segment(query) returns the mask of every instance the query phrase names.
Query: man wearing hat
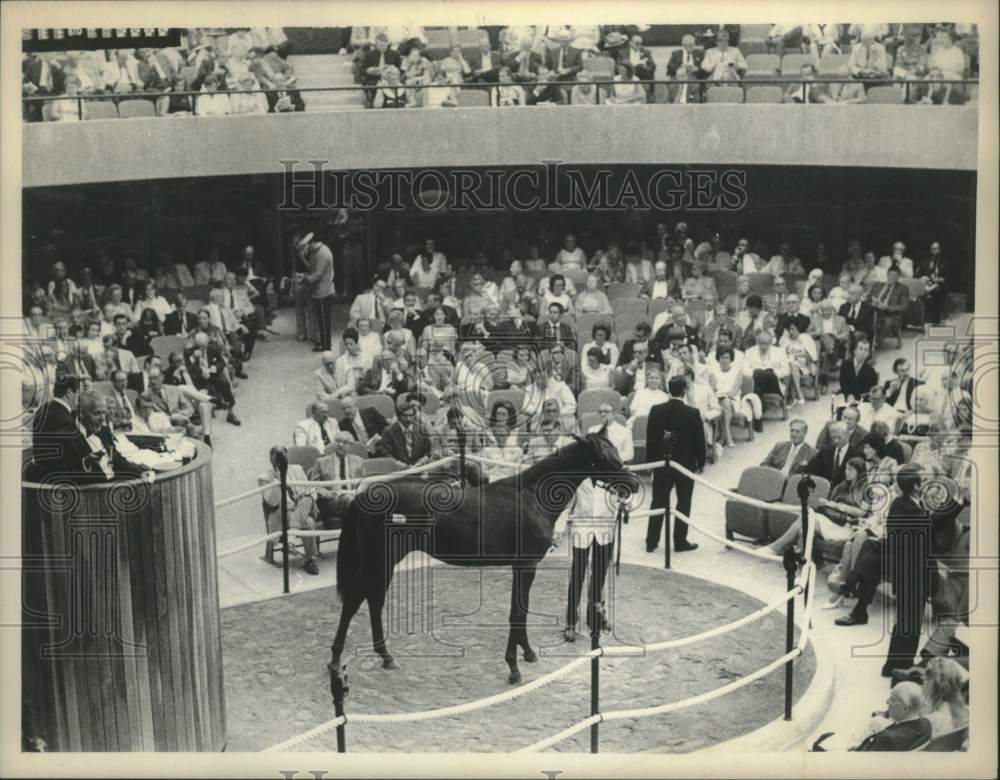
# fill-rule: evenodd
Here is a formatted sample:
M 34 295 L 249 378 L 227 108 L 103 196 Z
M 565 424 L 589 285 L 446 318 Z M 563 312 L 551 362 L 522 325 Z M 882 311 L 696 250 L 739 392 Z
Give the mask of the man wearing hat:
M 560 30 L 555 36 L 558 46 L 546 51 L 546 66 L 552 73 L 553 80 L 564 81 L 574 79 L 576 75 L 583 68 L 581 53 L 578 49 L 572 48 L 570 44 L 573 36 L 568 30 Z
M 335 292 L 333 280 L 334 274 L 332 250 L 311 232 L 303 237 L 300 244 L 309 267 L 305 279 L 311 290 L 311 295 L 319 327 L 319 340 L 312 351 L 316 352 L 329 351 L 331 344 L 331 322 L 333 298 Z

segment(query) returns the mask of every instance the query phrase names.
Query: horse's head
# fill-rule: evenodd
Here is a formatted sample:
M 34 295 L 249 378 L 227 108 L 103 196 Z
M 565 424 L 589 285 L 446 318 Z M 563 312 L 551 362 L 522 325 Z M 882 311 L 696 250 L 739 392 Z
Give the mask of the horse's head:
M 619 452 L 607 436 L 605 424 L 599 431 L 577 438 L 586 448 L 589 464 L 593 469 L 591 476 L 598 483 L 603 483 L 605 487 L 630 495 L 640 491 L 640 482 L 633 472 L 626 469 L 623 463 Z

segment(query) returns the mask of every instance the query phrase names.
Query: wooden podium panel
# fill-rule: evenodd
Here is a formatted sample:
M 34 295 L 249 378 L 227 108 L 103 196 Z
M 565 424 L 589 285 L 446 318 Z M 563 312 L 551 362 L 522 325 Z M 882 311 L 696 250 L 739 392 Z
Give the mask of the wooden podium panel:
M 159 474 L 152 485 L 136 480 L 72 488 L 31 482 L 22 482 L 23 578 L 22 680 L 25 712 L 52 751 L 220 751 L 226 746 L 226 733 L 210 449 L 198 442 L 195 459 L 174 471 Z

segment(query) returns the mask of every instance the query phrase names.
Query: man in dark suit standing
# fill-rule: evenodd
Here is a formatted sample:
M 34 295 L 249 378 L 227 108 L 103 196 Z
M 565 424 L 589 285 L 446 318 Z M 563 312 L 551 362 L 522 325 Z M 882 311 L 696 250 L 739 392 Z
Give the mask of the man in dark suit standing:
M 790 440 L 777 443 L 760 465 L 777 469 L 783 472 L 786 477 L 805 471 L 816 450 L 805 442 L 808 427 L 805 421 L 800 419 L 794 419 L 789 424 Z
M 700 472 L 706 463 L 706 444 L 700 411 L 686 404 L 687 378 L 675 375 L 668 383 L 670 401 L 651 407 L 647 425 L 647 456 L 651 462 L 661 460 L 666 456 L 664 441 L 665 433 L 672 436 L 669 459 L 693 472 Z M 676 511 L 689 518 L 694 484 L 691 478 L 673 470 L 668 473 L 669 465 L 654 470 L 652 509 L 669 508 L 670 497 L 666 489 L 668 484 L 677 494 Z M 696 549 L 698 545 L 687 541 L 688 524 L 675 517 L 673 527 L 673 543 L 675 552 L 684 552 Z M 646 550 L 651 553 L 657 548 L 664 516 L 654 515 L 649 517 L 646 538 Z
M 174 310 L 164 318 L 164 335 L 178 335 L 185 336 L 197 330 L 198 323 L 197 316 L 193 313 L 186 310 L 187 298 L 183 292 L 179 292 L 175 295 Z
M 401 400 L 397 405 L 397 420 L 385 428 L 380 439 L 376 445 L 375 454 L 380 457 L 390 457 L 408 466 L 420 465 L 430 460 L 431 454 L 431 445 L 429 439 L 416 423 L 417 404 L 408 400 Z
M 373 437 L 381 435 L 389 423 L 378 410 L 370 407 L 358 410 L 356 398 L 351 395 L 341 399 L 343 415 L 338 422 L 340 430 L 348 433 L 359 443 L 366 445 Z
M 851 448 L 847 426 L 844 422 L 834 422 L 828 428 L 831 444 L 819 449 L 810 460 L 806 468 L 806 472 L 814 476 L 822 477 L 830 483 L 831 489 L 843 480 L 846 462 L 849 458 L 859 454 L 856 450 Z

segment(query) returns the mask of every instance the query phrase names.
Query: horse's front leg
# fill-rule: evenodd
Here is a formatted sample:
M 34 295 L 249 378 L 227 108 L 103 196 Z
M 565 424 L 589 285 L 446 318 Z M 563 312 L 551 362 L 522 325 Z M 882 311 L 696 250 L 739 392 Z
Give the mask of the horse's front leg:
M 520 627 L 523 623 L 523 615 L 519 593 L 520 585 L 519 569 L 515 566 L 512 572 L 511 602 L 509 616 L 509 630 L 507 646 L 505 654 L 505 660 L 509 668 L 509 684 L 518 684 L 523 680 L 518 667 L 517 651 L 520 635 Z
M 383 627 L 382 614 L 386 595 L 392 575 L 391 571 L 385 581 L 372 581 L 369 585 L 367 599 L 369 610 L 373 644 L 374 651 L 381 657 L 383 669 L 395 670 L 399 668 L 393 657 L 387 650 Z
M 536 573 L 536 564 L 533 564 L 520 570 L 520 595 L 523 605 L 523 620 L 520 633 L 521 644 L 524 660 L 529 663 L 537 662 L 538 656 L 529 643 L 527 631 L 527 616 L 530 610 L 530 592 Z

